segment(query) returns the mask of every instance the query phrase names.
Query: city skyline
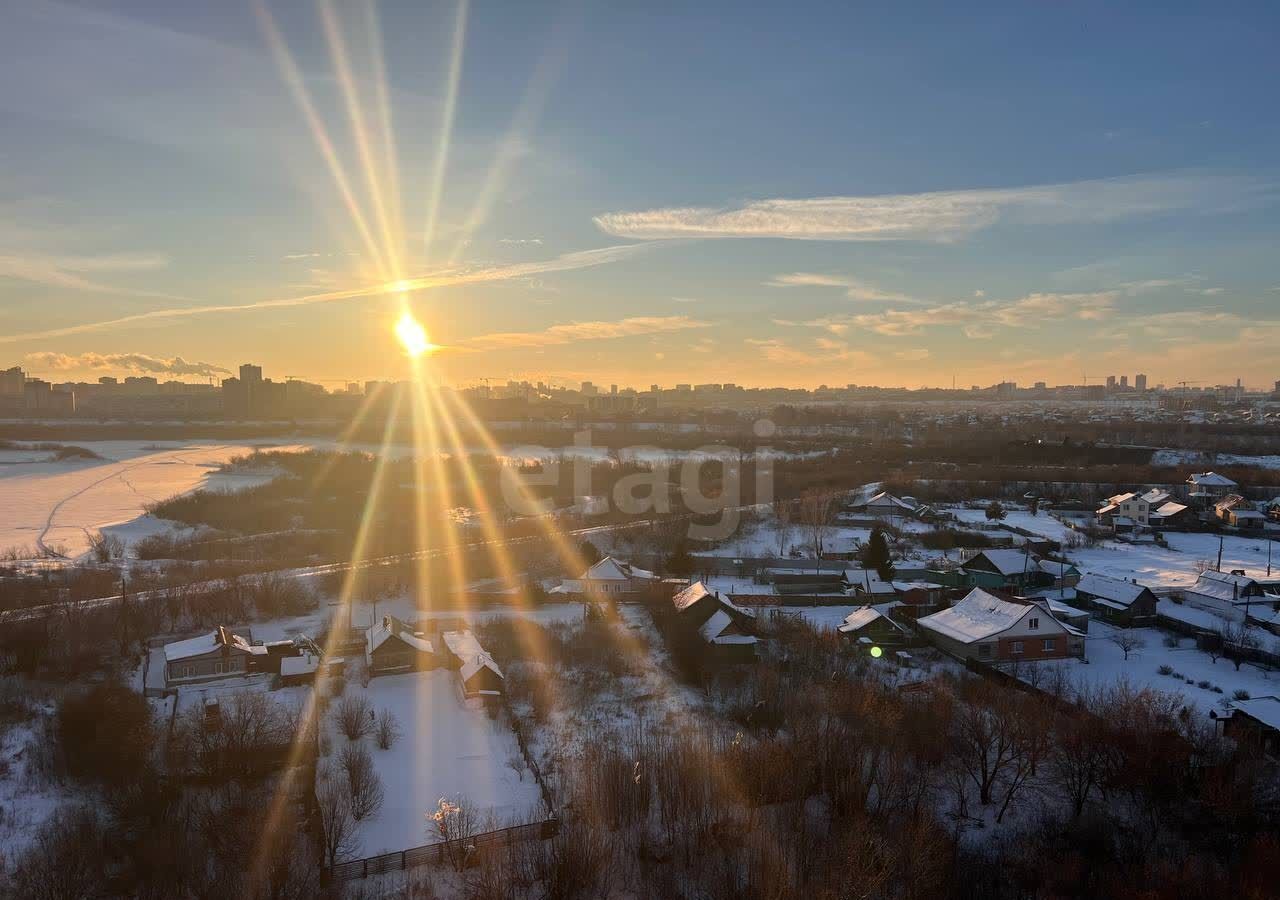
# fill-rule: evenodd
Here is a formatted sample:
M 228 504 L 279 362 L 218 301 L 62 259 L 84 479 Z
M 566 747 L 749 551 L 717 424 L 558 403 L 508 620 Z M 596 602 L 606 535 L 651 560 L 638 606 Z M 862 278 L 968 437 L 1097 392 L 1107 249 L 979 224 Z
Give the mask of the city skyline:
M 1280 131 L 1261 110 L 1280 66 L 1269 51 L 1273 11 L 1239 21 L 1212 11 L 1165 17 L 1154 40 L 1144 11 L 1016 9 L 980 14 L 938 6 L 928 27 L 908 29 L 898 13 L 815 6 L 810 16 L 734 8 L 735 28 L 722 33 L 724 12 L 711 3 L 675 20 L 609 8 L 383 4 L 376 10 L 276 3 L 214 12 L 107 2 L 86 6 L 38 2 L 8 12 L 0 40 L 0 105 L 13 133 L 0 182 L 0 357 L 53 381 L 94 381 L 99 375 L 221 379 L 247 358 L 316 383 L 400 379 L 410 372 L 393 327 L 407 309 L 423 323 L 434 351 L 423 364 L 445 384 L 531 381 L 815 387 L 821 383 L 925 387 L 1101 381 L 1111 372 L 1148 373 L 1151 382 L 1271 385 L 1277 376 L 1268 352 L 1280 335 L 1280 269 L 1271 250 L 1280 234 Z M 643 49 L 661 46 L 681 64 L 664 72 Z

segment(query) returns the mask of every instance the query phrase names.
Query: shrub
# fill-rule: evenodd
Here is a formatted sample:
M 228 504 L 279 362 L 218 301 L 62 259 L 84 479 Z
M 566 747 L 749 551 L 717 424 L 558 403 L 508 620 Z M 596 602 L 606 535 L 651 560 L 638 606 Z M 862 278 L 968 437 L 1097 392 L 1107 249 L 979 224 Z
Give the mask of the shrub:
M 338 761 L 346 777 L 352 814 L 357 821 L 377 812 L 384 800 L 384 788 L 376 772 L 369 752 L 362 744 L 350 744 L 342 750 Z
M 1215 685 L 1210 689 L 1215 693 L 1223 694 L 1223 690 L 1219 685 Z
M 153 746 L 151 709 L 144 696 L 117 682 L 106 682 L 66 696 L 58 709 L 56 730 L 68 771 L 77 776 L 101 780 L 109 784 L 122 785 L 133 781 L 150 761 Z
M 378 747 L 384 750 L 390 749 L 400 736 L 400 730 L 398 720 L 392 711 L 388 708 L 383 708 L 378 716 L 375 733 Z
M 1242 689 L 1237 689 L 1232 692 L 1232 699 L 1239 701 L 1248 700 L 1251 696 L 1249 691 Z
M 339 729 L 349 740 L 354 741 L 374 731 L 375 721 L 371 705 L 363 695 L 351 695 L 343 698 L 333 709 Z
M 1168 665 L 1161 665 L 1157 670 L 1159 674 L 1167 676 L 1174 675 L 1174 671 L 1172 667 Z
M 1211 687 L 1211 683 L 1206 680 L 1201 680 L 1196 682 L 1197 686 L 1203 689 L 1208 689 Z
M 1177 636 L 1169 635 L 1163 639 L 1164 646 L 1170 648 L 1178 648 L 1180 645 L 1180 640 Z

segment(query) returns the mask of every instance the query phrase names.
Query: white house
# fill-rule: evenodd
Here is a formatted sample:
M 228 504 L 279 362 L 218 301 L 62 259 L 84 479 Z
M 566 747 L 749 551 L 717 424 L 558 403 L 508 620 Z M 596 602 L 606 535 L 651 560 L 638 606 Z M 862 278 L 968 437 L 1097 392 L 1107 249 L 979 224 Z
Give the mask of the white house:
M 1188 477 L 1189 495 L 1192 501 L 1202 506 L 1210 505 L 1228 494 L 1235 492 L 1238 486 L 1236 482 L 1215 472 L 1209 472 L 1192 474 Z
M 1209 570 L 1201 573 L 1195 584 L 1184 591 L 1184 600 L 1188 605 L 1211 612 L 1224 618 L 1235 621 L 1243 621 L 1246 616 L 1255 617 L 1265 609 L 1280 610 L 1280 595 L 1268 593 L 1258 581 L 1239 570 L 1227 573 Z
M 1048 610 L 1034 604 L 1003 599 L 981 588 L 975 588 L 953 607 L 919 619 L 916 623 L 922 634 L 942 649 L 960 658 L 984 661 L 1006 662 L 1083 656 L 1084 641 L 1081 633 L 1057 620 Z
M 577 579 L 567 579 L 561 587 L 561 592 L 613 597 L 644 592 L 661 580 L 658 575 L 607 556 L 593 565 Z

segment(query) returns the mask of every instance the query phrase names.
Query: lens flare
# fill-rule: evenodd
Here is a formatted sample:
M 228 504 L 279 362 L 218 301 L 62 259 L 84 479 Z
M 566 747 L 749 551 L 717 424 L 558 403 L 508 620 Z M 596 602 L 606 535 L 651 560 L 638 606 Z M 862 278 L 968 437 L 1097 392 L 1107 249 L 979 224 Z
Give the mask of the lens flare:
M 412 358 L 417 358 L 434 351 L 438 347 L 429 341 L 426 330 L 423 325 L 412 316 L 409 312 L 405 311 L 397 322 L 394 329 L 396 335 L 408 355 Z
M 883 653 L 882 649 L 878 646 L 873 646 L 870 651 L 871 656 L 874 658 L 880 658 Z

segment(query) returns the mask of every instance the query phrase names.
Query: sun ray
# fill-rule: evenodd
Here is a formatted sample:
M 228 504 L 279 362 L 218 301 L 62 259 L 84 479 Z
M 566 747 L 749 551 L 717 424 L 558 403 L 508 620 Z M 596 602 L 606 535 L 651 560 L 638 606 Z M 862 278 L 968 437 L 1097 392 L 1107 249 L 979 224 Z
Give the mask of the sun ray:
M 450 150 L 461 75 L 470 0 L 459 0 L 457 7 L 439 141 L 432 172 L 424 235 L 424 257 L 426 262 L 430 263 L 430 253 L 435 234 Z
M 402 247 L 406 239 L 404 228 L 398 156 L 381 24 L 375 0 L 365 0 L 365 25 L 371 64 L 373 68 L 375 95 L 382 136 L 381 140 L 384 158 L 385 173 L 388 183 L 389 211 L 393 231 Z
M 323 26 L 337 80 L 341 90 L 357 152 L 382 239 L 391 278 L 400 278 L 403 273 L 398 245 L 398 237 L 392 230 L 378 162 L 371 148 L 358 87 L 352 71 L 345 39 L 336 13 L 328 0 L 320 0 L 319 7 Z
M 395 277 L 391 272 L 353 190 L 340 158 L 307 90 L 303 76 L 277 27 L 274 19 L 261 0 L 256 0 L 254 7 L 269 46 L 283 77 L 304 117 L 370 258 L 378 270 L 380 279 L 387 282 Z

